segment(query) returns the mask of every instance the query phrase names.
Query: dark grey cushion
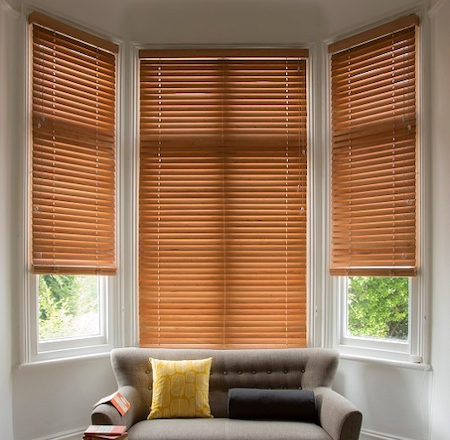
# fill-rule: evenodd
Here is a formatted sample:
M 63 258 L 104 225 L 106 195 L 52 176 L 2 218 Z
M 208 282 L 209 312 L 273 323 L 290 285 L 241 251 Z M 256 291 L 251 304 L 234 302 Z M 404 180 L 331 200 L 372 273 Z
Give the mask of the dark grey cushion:
M 238 419 L 255 419 L 278 420 L 293 420 L 309 422 L 314 422 L 316 419 L 316 406 L 314 392 L 310 390 L 276 390 L 241 388 L 231 388 L 228 393 L 228 412 L 229 418 Z

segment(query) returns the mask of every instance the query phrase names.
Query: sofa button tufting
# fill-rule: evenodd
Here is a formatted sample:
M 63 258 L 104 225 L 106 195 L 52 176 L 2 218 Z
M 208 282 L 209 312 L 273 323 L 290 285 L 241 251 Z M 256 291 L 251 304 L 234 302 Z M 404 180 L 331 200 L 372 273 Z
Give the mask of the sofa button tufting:
M 237 374 L 241 375 L 242 373 L 242 371 L 238 371 Z
M 284 370 L 284 374 L 287 374 L 289 372 L 286 370 Z
M 271 371 L 269 370 L 268 369 L 267 374 L 271 374 Z
M 300 385 L 299 390 L 302 390 L 302 387 Z
M 304 374 L 305 372 L 304 368 L 303 370 L 302 368 L 301 373 Z
M 226 370 L 225 372 L 224 370 L 223 375 L 227 375 L 228 374 Z
M 149 386 L 148 389 L 151 390 L 152 390 L 152 386 Z
M 252 374 L 256 374 L 256 371 L 252 371 Z
M 146 370 L 146 374 L 150 374 L 150 371 L 148 370 Z

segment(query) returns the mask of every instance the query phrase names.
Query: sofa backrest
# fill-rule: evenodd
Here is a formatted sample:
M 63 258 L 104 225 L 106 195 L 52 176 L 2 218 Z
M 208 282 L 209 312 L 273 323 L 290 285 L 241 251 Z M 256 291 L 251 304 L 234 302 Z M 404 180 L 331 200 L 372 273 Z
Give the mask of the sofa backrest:
M 111 361 L 118 385 L 134 387 L 140 394 L 143 405 L 150 409 L 153 383 L 150 358 L 173 360 L 213 358 L 210 381 L 210 403 L 212 414 L 216 417 L 227 417 L 228 388 L 294 389 L 308 389 L 313 390 L 318 387 L 331 387 L 338 366 L 339 356 L 335 350 L 316 348 L 262 349 L 217 350 L 213 349 L 175 349 L 153 348 L 137 348 L 133 347 L 114 349 L 111 354 Z

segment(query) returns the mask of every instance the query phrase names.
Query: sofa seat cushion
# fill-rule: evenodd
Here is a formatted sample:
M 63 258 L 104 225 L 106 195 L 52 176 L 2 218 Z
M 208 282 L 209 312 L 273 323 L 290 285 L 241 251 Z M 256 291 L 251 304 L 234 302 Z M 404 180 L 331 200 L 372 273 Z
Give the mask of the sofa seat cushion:
M 238 440 L 331 440 L 330 436 L 319 426 L 315 424 L 292 421 L 242 420 L 222 418 L 206 419 L 158 419 L 142 421 L 135 424 L 128 431 L 129 440 L 225 440 L 229 439 Z

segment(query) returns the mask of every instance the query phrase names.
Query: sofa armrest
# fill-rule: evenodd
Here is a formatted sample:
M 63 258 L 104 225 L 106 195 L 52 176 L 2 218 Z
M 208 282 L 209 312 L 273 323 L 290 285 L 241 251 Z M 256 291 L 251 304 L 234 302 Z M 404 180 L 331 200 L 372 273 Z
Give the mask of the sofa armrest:
M 346 398 L 329 388 L 321 387 L 314 390 L 315 391 L 318 413 L 318 420 L 320 424 L 334 440 L 358 440 L 360 433 L 362 421 L 362 413 L 349 401 Z
M 143 404 L 140 396 L 138 392 L 134 387 L 128 386 L 123 386 L 117 390 L 127 399 L 130 404 L 129 410 L 122 416 L 116 408 L 112 404 L 108 403 L 100 404 L 94 408 L 91 414 L 91 423 L 97 425 L 125 425 L 128 430 L 131 426 L 139 421 L 146 419 L 149 412 L 149 408 L 146 408 Z

